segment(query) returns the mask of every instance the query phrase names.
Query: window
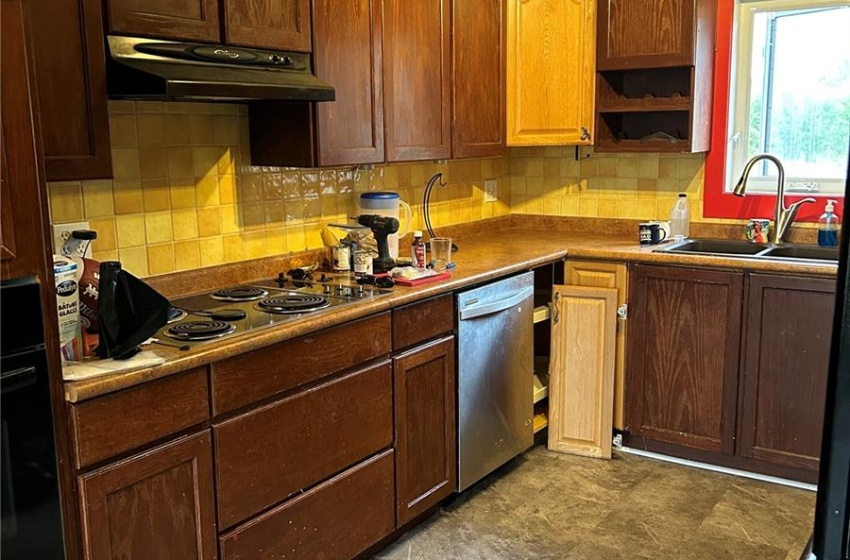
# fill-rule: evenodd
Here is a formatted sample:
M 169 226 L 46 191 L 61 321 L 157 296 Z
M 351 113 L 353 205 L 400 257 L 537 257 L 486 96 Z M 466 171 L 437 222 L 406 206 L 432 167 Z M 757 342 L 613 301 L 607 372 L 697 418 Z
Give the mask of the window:
M 786 174 L 786 192 L 813 195 L 843 195 L 848 159 L 848 135 L 850 131 L 850 0 L 737 0 L 730 93 L 729 133 L 726 160 L 725 191 L 730 192 L 748 159 L 760 153 L 772 153 L 783 162 Z M 769 162 L 760 162 L 753 169 L 748 182 L 748 192 L 776 193 L 777 169 Z

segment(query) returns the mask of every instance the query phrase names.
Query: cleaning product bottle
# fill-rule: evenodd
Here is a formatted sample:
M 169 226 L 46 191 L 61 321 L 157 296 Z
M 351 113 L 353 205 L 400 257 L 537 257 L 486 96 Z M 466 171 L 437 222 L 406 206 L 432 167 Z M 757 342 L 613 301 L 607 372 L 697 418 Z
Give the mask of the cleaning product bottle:
M 819 246 L 828 247 L 834 247 L 838 245 L 838 240 L 840 225 L 840 217 L 834 212 L 836 200 L 828 200 L 825 208 L 825 212 L 819 217 L 818 236 L 818 242 Z
M 412 266 L 418 269 L 425 269 L 427 264 L 426 251 L 426 244 L 422 240 L 422 231 L 418 230 L 413 232 L 414 238 L 411 246 L 412 258 Z
M 671 235 L 675 241 L 681 241 L 689 236 L 690 215 L 688 202 L 686 194 L 681 193 L 673 207 L 670 214 L 671 230 Z

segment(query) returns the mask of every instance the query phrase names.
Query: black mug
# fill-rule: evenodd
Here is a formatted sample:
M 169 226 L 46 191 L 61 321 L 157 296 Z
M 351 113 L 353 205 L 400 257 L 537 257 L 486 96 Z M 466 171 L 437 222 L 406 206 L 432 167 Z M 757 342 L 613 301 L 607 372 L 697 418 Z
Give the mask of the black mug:
M 660 243 L 666 239 L 667 233 L 665 229 L 658 223 L 645 222 L 639 224 L 639 239 L 641 245 L 655 245 Z

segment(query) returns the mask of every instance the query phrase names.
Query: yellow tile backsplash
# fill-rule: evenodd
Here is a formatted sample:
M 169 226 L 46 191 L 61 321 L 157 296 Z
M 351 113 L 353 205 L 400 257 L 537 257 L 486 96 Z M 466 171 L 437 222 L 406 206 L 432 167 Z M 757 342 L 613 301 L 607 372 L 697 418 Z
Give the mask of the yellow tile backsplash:
M 422 209 L 425 182 L 435 171 L 442 171 L 449 186 L 436 188 L 432 197 L 432 222 L 435 227 L 510 213 L 511 158 L 382 165 L 366 168 L 309 169 L 254 167 L 249 162 L 247 112 L 244 106 L 229 104 L 111 101 L 109 106 L 114 180 L 48 183 L 52 223 L 87 220 L 99 235 L 93 246 L 95 259 L 120 259 L 126 268 L 140 277 L 322 247 L 321 228 L 328 223 L 339 222 L 356 213 L 359 193 L 370 190 L 397 190 L 413 209 L 412 229 L 424 229 Z M 483 179 L 499 179 L 499 202 L 483 203 Z M 551 167 L 549 173 L 561 172 Z
M 562 147 L 511 148 L 503 158 L 379 165 L 369 168 L 301 169 L 250 166 L 246 109 L 241 105 L 226 104 L 113 101 L 109 103 L 114 180 L 49 183 L 51 219 L 53 223 L 87 220 L 100 236 L 93 246 L 95 259 L 119 258 L 127 269 L 141 277 L 321 247 L 321 228 L 328 223 L 341 222 L 356 213 L 359 193 L 370 190 L 395 190 L 413 207 L 412 229 L 424 229 L 422 202 L 426 180 L 439 170 L 449 186 L 435 188 L 432 194 L 431 220 L 436 227 L 512 213 L 643 219 L 666 219 L 679 192 L 687 192 L 694 221 L 701 221 L 705 159 L 703 154 L 597 154 L 586 148 Z M 483 180 L 497 178 L 499 199 L 495 204 L 483 202 Z

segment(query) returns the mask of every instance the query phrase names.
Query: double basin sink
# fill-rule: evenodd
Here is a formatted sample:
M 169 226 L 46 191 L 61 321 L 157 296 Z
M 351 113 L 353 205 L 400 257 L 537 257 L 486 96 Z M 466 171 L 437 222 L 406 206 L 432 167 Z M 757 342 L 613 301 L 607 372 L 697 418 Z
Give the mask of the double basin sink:
M 825 264 L 834 264 L 838 261 L 839 253 L 837 248 L 822 247 L 809 245 L 796 245 L 792 244 L 772 245 L 757 244 L 744 241 L 709 239 L 689 239 L 654 250 L 657 252 L 717 256 L 761 260 L 778 260 L 808 262 L 815 262 Z

